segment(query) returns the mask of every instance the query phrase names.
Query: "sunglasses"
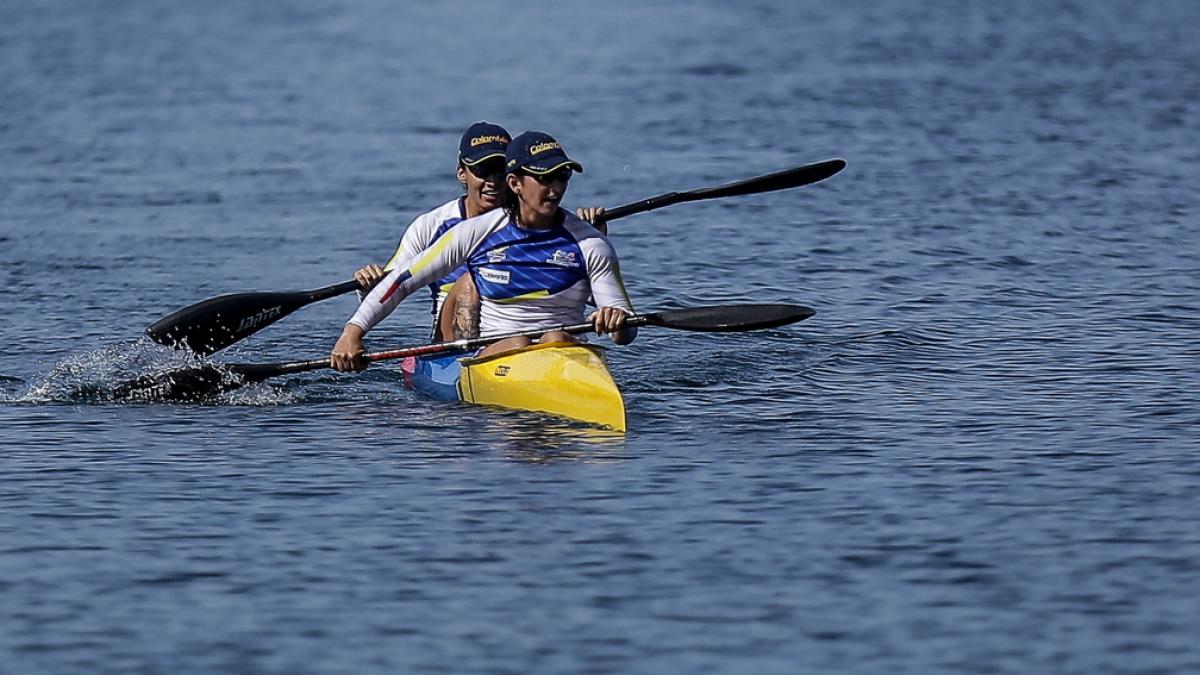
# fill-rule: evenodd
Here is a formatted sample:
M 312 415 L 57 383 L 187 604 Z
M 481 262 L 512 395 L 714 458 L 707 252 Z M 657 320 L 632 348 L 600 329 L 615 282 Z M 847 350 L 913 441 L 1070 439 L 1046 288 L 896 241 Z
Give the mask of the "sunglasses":
M 467 165 L 468 171 L 477 178 L 484 180 L 502 175 L 505 170 L 505 165 L 503 159 L 496 159 L 478 163 L 474 165 Z
M 573 172 L 572 168 L 566 167 L 547 174 L 536 174 L 525 172 L 525 175 L 529 175 L 542 185 L 550 185 L 556 183 L 566 183 L 571 179 Z

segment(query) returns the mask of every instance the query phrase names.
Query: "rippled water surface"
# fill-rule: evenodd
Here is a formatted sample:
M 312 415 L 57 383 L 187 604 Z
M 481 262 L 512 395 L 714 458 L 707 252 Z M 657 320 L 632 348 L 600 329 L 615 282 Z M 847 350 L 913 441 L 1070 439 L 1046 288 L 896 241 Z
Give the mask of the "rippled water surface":
M 380 672 L 535 673 L 1179 673 L 1200 671 L 1200 471 L 1198 169 L 1200 11 L 1193 2 L 808 2 L 402 3 L 58 2 L 0 5 L 0 620 L 0 671 L 16 673 Z M 408 219 L 456 194 L 453 158 L 460 130 L 479 118 L 555 133 L 586 166 L 566 201 L 610 206 L 840 156 L 850 164 L 838 177 L 792 191 L 674 206 L 612 223 L 612 234 L 634 302 L 644 310 L 718 303 L 793 301 L 819 312 L 801 324 L 759 333 L 704 335 L 650 329 L 608 358 L 627 398 L 630 432 L 621 435 L 527 414 L 440 404 L 412 396 L 389 367 L 354 376 L 317 371 L 242 390 L 217 404 L 111 403 L 95 394 L 127 377 L 190 363 L 140 337 L 163 314 L 221 292 L 311 288 L 346 280 L 359 264 L 386 259 Z M 345 297 L 312 305 L 217 356 L 242 363 L 319 357 L 327 352 L 354 303 Z M 423 302 L 412 301 L 371 335 L 374 348 L 420 344 L 427 326 Z

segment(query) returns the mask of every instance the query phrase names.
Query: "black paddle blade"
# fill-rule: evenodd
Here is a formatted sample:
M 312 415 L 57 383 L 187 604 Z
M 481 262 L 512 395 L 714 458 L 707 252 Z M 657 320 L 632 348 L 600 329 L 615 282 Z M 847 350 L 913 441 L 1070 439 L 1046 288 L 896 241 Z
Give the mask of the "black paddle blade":
M 280 363 L 242 364 L 206 364 L 202 366 L 177 369 L 140 377 L 113 388 L 109 393 L 109 397 L 115 400 L 200 402 L 212 399 L 223 393 L 276 376 L 331 367 L 327 358 L 308 361 Z
M 837 174 L 847 165 L 844 159 L 836 158 L 740 181 L 717 187 L 692 191 L 689 195 L 689 200 L 718 198 L 756 194 L 793 188 L 818 182 Z
M 214 365 L 207 365 L 194 368 L 186 368 L 143 376 L 115 387 L 108 393 L 113 400 L 153 401 L 186 401 L 195 402 L 213 398 L 223 392 L 242 386 L 245 382 L 237 374 Z
M 309 300 L 296 293 L 241 293 L 216 297 L 177 311 L 147 327 L 146 333 L 155 342 L 178 349 L 189 349 L 200 355 L 208 355 L 255 333 L 307 304 Z
M 719 186 L 680 192 L 667 193 L 610 209 L 604 215 L 605 220 L 609 221 L 678 203 L 709 199 L 756 194 L 793 188 L 821 181 L 841 171 L 846 165 L 845 159 L 835 158 L 760 176 L 745 179 Z
M 675 329 L 702 332 L 733 332 L 766 329 L 787 325 L 806 319 L 815 314 L 815 310 L 803 306 L 787 304 L 747 304 L 743 305 L 711 306 L 644 314 L 646 324 Z
M 360 287 L 356 280 L 348 281 L 313 290 L 285 292 L 255 292 L 224 295 L 203 301 L 177 311 L 152 324 L 146 332 L 155 342 L 178 349 L 189 349 L 200 355 L 208 355 L 255 333 L 308 304 L 347 293 Z

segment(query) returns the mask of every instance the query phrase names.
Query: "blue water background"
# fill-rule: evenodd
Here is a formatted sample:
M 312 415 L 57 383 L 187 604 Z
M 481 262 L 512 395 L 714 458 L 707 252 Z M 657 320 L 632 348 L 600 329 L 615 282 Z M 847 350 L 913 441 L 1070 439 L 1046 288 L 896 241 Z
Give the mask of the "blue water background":
M 553 673 L 1200 673 L 1200 377 L 1200 198 L 1199 5 L 1181 1 L 818 2 L 609 0 L 603 3 L 52 1 L 0 4 L 0 673 Z M 101 403 L 86 393 L 183 359 L 139 338 L 145 326 L 172 310 L 223 292 L 309 288 L 346 280 L 359 264 L 385 261 L 409 219 L 456 194 L 453 167 L 458 133 L 476 118 L 555 133 L 588 170 L 571 185 L 568 203 L 614 205 L 840 156 L 850 163 L 842 175 L 798 190 L 670 207 L 612 223 L 628 287 L 642 310 L 731 302 L 797 301 L 819 311 L 804 324 L 753 334 L 704 335 L 647 329 L 635 344 L 608 354 L 626 395 L 630 432 L 619 436 L 529 414 L 438 404 L 402 391 L 395 369 L 287 377 L 211 405 Z M 310 358 L 326 354 L 354 303 L 345 297 L 311 306 L 218 356 L 231 362 Z M 413 300 L 370 336 L 376 349 L 421 343 L 427 327 L 425 302 Z

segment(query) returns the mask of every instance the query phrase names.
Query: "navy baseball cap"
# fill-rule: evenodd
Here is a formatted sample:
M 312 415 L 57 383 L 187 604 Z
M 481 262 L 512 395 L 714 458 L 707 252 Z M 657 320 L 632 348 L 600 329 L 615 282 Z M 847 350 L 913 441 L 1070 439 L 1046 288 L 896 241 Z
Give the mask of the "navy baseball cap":
M 459 161 L 468 166 L 473 166 L 487 160 L 495 158 L 504 158 L 511 136 L 503 127 L 484 121 L 480 121 L 471 125 L 464 133 L 460 141 Z
M 509 145 L 505 156 L 506 172 L 511 173 L 522 170 L 532 174 L 541 175 L 549 174 L 563 167 L 569 167 L 575 171 L 582 173 L 584 169 L 580 163 L 569 158 L 558 142 L 550 134 L 534 131 L 527 131 L 515 137 Z

